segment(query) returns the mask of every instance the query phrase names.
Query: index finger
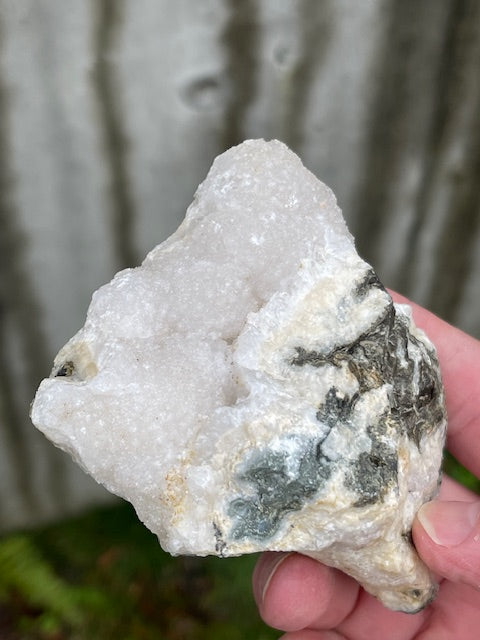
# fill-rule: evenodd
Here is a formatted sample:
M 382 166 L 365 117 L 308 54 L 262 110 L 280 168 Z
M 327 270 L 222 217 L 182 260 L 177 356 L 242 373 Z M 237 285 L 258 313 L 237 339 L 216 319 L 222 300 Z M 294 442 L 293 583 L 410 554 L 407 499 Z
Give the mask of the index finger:
M 406 303 L 411 306 L 416 325 L 424 331 L 436 347 L 445 388 L 448 419 L 448 431 L 447 442 L 449 450 L 461 463 L 480 478 L 480 448 L 476 445 L 480 438 L 480 342 L 472 337 L 442 320 L 432 313 L 398 294 L 391 292 L 395 302 Z

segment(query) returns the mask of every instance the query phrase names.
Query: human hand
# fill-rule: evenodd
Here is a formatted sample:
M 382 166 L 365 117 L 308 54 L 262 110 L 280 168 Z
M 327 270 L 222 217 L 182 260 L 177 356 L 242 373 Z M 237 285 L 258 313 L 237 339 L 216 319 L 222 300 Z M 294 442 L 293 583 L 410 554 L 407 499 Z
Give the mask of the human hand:
M 260 613 L 267 624 L 287 632 L 281 640 L 478 640 L 480 636 L 480 498 L 446 476 L 440 494 L 440 499 L 423 506 L 413 524 L 413 539 L 418 553 L 440 580 L 440 589 L 436 600 L 424 610 L 414 615 L 390 611 L 365 591 L 351 578 L 336 569 L 329 568 L 307 557 L 297 554 L 266 552 L 259 561 L 253 576 L 254 593 Z M 480 342 L 398 295 L 394 294 L 395 301 L 411 303 L 416 324 L 424 330 L 437 347 L 445 387 L 448 416 L 448 448 L 459 461 L 480 478 Z

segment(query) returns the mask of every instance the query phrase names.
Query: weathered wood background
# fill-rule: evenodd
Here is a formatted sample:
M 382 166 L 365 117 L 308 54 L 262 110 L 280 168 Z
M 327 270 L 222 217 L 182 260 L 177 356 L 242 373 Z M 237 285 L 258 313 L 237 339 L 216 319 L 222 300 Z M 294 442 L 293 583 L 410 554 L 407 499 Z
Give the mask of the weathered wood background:
M 28 416 L 29 404 L 40 379 L 48 374 L 55 351 L 81 326 L 91 293 L 122 267 L 137 264 L 144 254 L 175 229 L 215 154 L 248 137 L 280 138 L 300 154 L 307 166 L 334 189 L 361 251 L 389 286 L 395 287 L 472 333 L 480 335 L 480 1 L 465 0 L 0 0 L 0 529 L 28 525 L 71 512 L 107 496 L 31 427 Z

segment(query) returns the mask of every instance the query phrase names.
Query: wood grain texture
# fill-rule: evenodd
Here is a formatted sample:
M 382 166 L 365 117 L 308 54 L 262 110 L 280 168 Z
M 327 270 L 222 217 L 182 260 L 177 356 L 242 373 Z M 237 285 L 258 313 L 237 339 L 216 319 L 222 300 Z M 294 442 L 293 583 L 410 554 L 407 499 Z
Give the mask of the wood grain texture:
M 480 75 L 480 5 L 474 0 L 374 0 L 362 4 L 345 0 L 268 0 L 237 2 L 230 0 L 81 0 L 0 0 L 0 529 L 23 526 L 62 515 L 109 497 L 31 427 L 28 407 L 40 379 L 48 374 L 55 351 L 81 326 L 91 293 L 121 268 L 138 263 L 146 252 L 175 230 L 214 157 L 227 147 L 249 137 L 281 138 L 301 155 L 306 165 L 335 191 L 362 255 L 373 264 L 384 281 L 472 333 L 480 336 Z

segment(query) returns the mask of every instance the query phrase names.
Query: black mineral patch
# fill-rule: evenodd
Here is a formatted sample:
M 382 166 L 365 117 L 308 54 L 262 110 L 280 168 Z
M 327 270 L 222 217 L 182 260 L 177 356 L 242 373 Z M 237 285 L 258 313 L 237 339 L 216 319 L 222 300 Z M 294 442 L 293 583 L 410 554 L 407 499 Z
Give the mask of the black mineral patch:
M 409 331 L 409 320 L 405 317 L 397 314 L 392 302 L 372 326 L 350 343 L 338 345 L 332 350 L 325 353 L 315 350 L 308 350 L 301 346 L 295 347 L 296 355 L 289 361 L 292 366 L 309 366 L 320 368 L 329 365 L 337 367 L 345 364 L 358 381 L 360 395 L 387 384 L 390 389 L 391 418 L 395 421 L 398 432 L 403 432 L 419 447 L 423 436 L 432 432 L 443 421 L 444 411 L 442 385 L 439 373 L 438 363 L 433 353 Z
M 350 420 L 352 412 L 356 403 L 360 396 L 357 392 L 351 397 L 347 395 L 342 395 L 335 387 L 331 387 L 327 393 L 324 403 L 321 404 L 316 414 L 317 421 L 327 425 L 331 428 L 335 427 L 340 422 L 346 422 Z
M 75 372 L 75 366 L 73 362 L 74 361 L 67 361 L 56 371 L 55 376 L 56 377 L 72 377 Z
M 391 447 L 377 438 L 376 428 L 368 427 L 367 432 L 371 439 L 372 445 L 370 452 L 362 452 L 356 460 L 352 462 L 344 484 L 360 496 L 353 505 L 357 507 L 361 507 L 381 501 L 389 488 L 397 484 L 398 463 L 397 454 Z
M 372 267 L 367 272 L 364 277 L 359 283 L 356 287 L 354 291 L 354 296 L 360 300 L 364 298 L 369 291 L 373 288 L 377 288 L 383 291 L 387 291 Z
M 220 527 L 216 522 L 212 522 L 213 530 L 216 543 L 215 544 L 215 550 L 218 555 L 222 557 L 224 556 L 225 552 L 227 546 L 223 538 L 222 532 Z
M 444 408 L 442 384 L 439 374 L 438 362 L 433 354 L 428 352 L 423 344 L 409 333 L 406 317 L 397 317 L 395 326 L 396 330 L 391 340 L 391 349 L 401 356 L 395 367 L 391 402 L 392 408 L 392 416 L 411 440 L 419 447 L 423 436 L 432 433 L 442 421 L 444 416 Z M 420 354 L 418 359 L 414 360 L 410 352 L 414 345 Z
M 294 348 L 298 354 L 294 357 L 293 357 L 290 363 L 292 365 L 299 366 L 310 365 L 314 367 L 320 367 L 324 365 L 329 363 L 328 357 L 325 355 L 313 350 L 307 350 L 300 346 Z
M 246 487 L 245 495 L 237 498 L 230 503 L 229 514 L 235 521 L 231 536 L 234 540 L 249 538 L 260 540 L 268 539 L 277 532 L 286 513 L 299 510 L 315 494 L 331 474 L 331 462 L 322 455 L 319 440 L 295 434 L 285 437 L 285 451 L 278 451 L 267 448 L 254 453 L 247 462 L 238 477 L 239 481 Z M 292 456 L 295 462 L 292 466 Z
M 306 366 L 321 367 L 327 365 L 340 366 L 345 363 L 358 380 L 361 393 L 382 386 L 387 379 L 391 377 L 393 362 L 391 350 L 389 348 L 389 337 L 394 330 L 395 318 L 395 310 L 392 303 L 388 305 L 384 312 L 368 330 L 358 336 L 355 340 L 350 343 L 339 345 L 329 352 L 323 353 L 313 350 L 307 350 L 301 346 L 295 347 L 296 355 L 291 360 L 291 366 Z
M 417 608 L 412 608 L 411 603 L 409 606 L 408 613 L 415 614 L 423 610 L 434 601 L 437 595 L 438 589 L 438 585 L 433 585 L 425 589 L 414 588 L 404 591 L 403 594 L 409 602 L 416 601 L 419 603 Z
M 235 540 L 248 538 L 265 541 L 279 531 L 286 513 L 299 510 L 320 491 L 338 464 L 323 453 L 322 444 L 328 434 L 340 427 L 349 429 L 355 438 L 354 410 L 362 395 L 384 387 L 390 405 L 367 430 L 372 446 L 346 465 L 344 484 L 358 496 L 352 506 L 360 508 L 383 500 L 387 492 L 397 486 L 398 464 L 396 444 L 404 434 L 420 448 L 423 437 L 441 425 L 444 418 L 443 396 L 436 358 L 422 342 L 409 332 L 409 319 L 397 313 L 391 300 L 369 328 L 350 343 L 337 345 L 329 351 L 313 350 L 298 345 L 288 363 L 293 368 L 308 366 L 320 371 L 325 366 L 346 367 L 358 381 L 358 392 L 350 396 L 333 386 L 319 403 L 316 418 L 323 426 L 321 439 L 297 434 L 285 435 L 284 447 L 265 448 L 254 453 L 245 461 L 236 478 L 245 491 L 230 503 L 228 512 L 234 523 L 229 535 Z M 383 288 L 375 273 L 370 271 L 353 292 L 354 300 L 364 297 L 370 287 Z

